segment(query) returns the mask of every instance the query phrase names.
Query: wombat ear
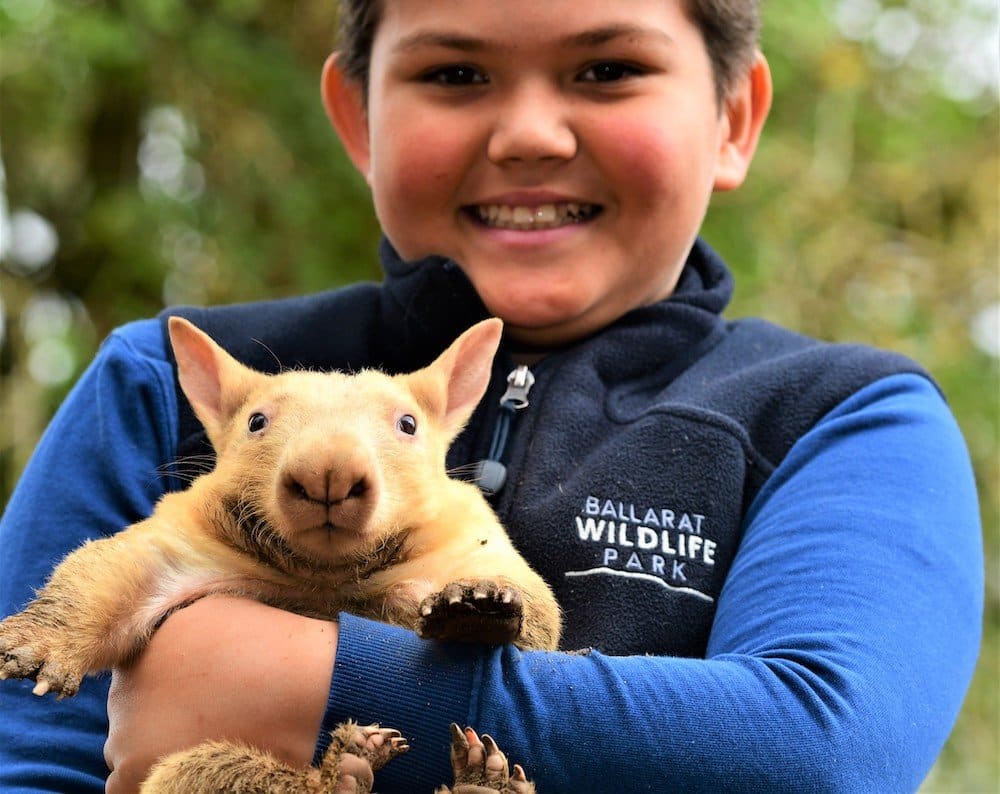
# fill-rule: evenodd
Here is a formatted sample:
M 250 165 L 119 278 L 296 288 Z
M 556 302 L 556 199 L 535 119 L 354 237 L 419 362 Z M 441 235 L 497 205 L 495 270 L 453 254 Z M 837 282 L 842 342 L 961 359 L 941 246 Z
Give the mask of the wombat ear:
M 184 318 L 169 317 L 168 325 L 170 338 L 178 368 L 178 377 L 181 387 L 208 433 L 210 439 L 216 447 L 225 425 L 236 408 L 241 405 L 255 373 L 234 359 L 205 333 Z
M 503 324 L 499 318 L 491 318 L 469 328 L 430 365 L 410 376 L 414 392 L 431 414 L 436 415 L 451 438 L 458 434 L 483 396 L 489 383 L 493 360 L 500 342 Z

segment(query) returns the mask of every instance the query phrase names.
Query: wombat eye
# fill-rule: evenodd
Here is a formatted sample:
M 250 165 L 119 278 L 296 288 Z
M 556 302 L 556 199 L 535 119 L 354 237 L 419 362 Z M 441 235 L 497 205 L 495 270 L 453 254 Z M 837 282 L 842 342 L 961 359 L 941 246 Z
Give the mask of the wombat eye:
M 416 419 L 411 415 L 407 414 L 402 416 L 401 416 L 397 422 L 397 429 L 408 435 L 414 435 L 417 428 Z
M 248 423 L 248 428 L 251 433 L 256 433 L 261 431 L 267 427 L 269 422 L 266 416 L 261 413 L 255 413 L 250 416 Z

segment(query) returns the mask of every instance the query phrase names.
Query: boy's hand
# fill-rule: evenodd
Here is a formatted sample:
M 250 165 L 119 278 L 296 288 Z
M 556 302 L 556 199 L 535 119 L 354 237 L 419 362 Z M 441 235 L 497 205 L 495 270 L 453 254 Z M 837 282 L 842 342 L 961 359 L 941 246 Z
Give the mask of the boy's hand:
M 337 644 L 337 623 L 306 618 L 244 599 L 220 596 L 203 599 L 172 615 L 155 634 L 147 649 L 131 668 L 114 671 L 108 705 L 110 729 L 104 755 L 111 771 L 106 790 L 110 794 L 134 793 L 155 760 L 165 754 L 193 746 L 205 740 L 224 738 L 247 742 L 270 751 L 289 764 L 304 766 L 310 764 L 327 700 Z

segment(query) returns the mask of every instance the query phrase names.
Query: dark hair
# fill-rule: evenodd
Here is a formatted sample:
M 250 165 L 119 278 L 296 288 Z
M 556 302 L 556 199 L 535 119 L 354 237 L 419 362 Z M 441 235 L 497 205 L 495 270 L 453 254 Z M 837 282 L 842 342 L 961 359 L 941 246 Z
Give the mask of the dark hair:
M 759 0 L 683 0 L 688 15 L 701 32 L 711 61 L 717 97 L 722 100 L 734 89 L 743 75 L 753 63 L 758 43 L 760 28 Z
M 340 0 L 338 17 L 339 29 L 339 65 L 346 77 L 364 86 L 364 94 L 367 95 L 371 53 L 381 11 L 381 0 Z
M 733 89 L 741 76 L 752 63 L 757 45 L 760 26 L 759 0 L 682 0 L 688 15 L 701 32 L 712 64 L 717 97 L 721 100 Z M 380 17 L 382 0 L 340 0 L 339 23 L 339 36 L 341 56 L 341 67 L 347 77 L 361 83 L 367 96 L 371 52 Z

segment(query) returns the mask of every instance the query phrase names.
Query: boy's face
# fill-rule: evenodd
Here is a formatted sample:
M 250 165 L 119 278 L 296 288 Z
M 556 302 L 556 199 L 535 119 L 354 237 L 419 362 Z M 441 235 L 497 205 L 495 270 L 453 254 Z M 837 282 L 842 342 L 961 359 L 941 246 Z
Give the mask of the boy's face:
M 437 254 L 454 259 L 469 276 L 489 310 L 506 321 L 508 333 L 525 342 L 543 346 L 564 343 L 593 333 L 633 308 L 670 295 L 699 228 L 713 189 L 729 189 L 741 182 L 760 128 L 751 129 L 750 147 L 734 139 L 745 133 L 747 110 L 731 102 L 719 107 L 711 66 L 700 32 L 686 17 L 679 0 L 629 0 L 628 4 L 593 0 L 388 0 L 373 46 L 367 107 L 332 109 L 344 84 L 324 78 L 326 104 L 351 156 L 367 178 L 384 232 L 405 259 Z M 344 109 L 361 115 L 345 126 Z

